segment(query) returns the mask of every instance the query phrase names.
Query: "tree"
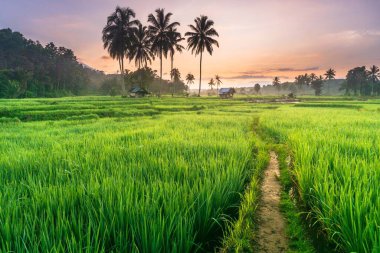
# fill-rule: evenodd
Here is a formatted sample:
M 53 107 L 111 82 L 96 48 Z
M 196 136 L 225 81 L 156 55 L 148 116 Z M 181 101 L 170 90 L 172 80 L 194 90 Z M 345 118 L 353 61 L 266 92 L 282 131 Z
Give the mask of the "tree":
M 359 95 L 366 95 L 371 92 L 368 92 L 369 89 L 366 87 L 368 83 L 368 75 L 365 66 L 361 66 L 363 67 L 357 67 L 353 69 L 349 70 L 346 76 L 346 94 L 349 94 L 350 91 L 353 91 L 355 95 L 357 95 L 359 90 Z
M 187 84 L 189 85 L 190 84 L 194 84 L 194 82 L 195 78 L 193 74 L 189 73 L 188 73 L 186 77 Z
M 171 63 L 171 71 L 173 70 L 174 60 L 174 55 L 176 51 L 180 52 L 181 54 L 184 47 L 179 43 L 184 40 L 185 40 L 181 35 L 176 29 L 175 29 L 170 32 L 170 41 L 169 48 Z
M 272 84 L 277 90 L 279 92 L 281 88 L 281 84 L 280 79 L 279 77 L 274 77 Z
M 317 75 L 315 73 L 311 73 L 309 76 L 309 77 L 311 81 L 311 82 L 318 79 Z
M 115 11 L 107 18 L 107 23 L 102 32 L 103 36 L 102 37 L 104 48 L 107 49 L 111 57 L 118 60 L 120 72 L 123 79 L 124 73 L 124 58 L 129 52 L 134 37 L 134 33 L 137 25 L 139 24 L 139 20 L 134 20 L 135 16 L 135 12 L 129 8 L 122 8 L 117 6 Z M 123 82 L 122 89 L 125 93 L 125 86 Z
M 208 86 L 212 89 L 210 90 L 213 90 L 213 86 L 215 86 L 215 83 L 213 78 L 211 78 L 208 84 L 210 85 Z
M 315 94 L 316 96 L 320 96 L 322 94 L 323 82 L 323 78 L 321 75 L 318 79 L 317 77 L 311 82 L 311 86 L 313 90 L 314 88 Z
M 130 60 L 135 60 L 135 64 L 138 68 L 139 69 L 142 67 L 147 67 L 148 61 L 151 65 L 152 59 L 154 60 L 154 56 L 151 50 L 151 45 L 150 40 L 148 34 L 147 27 L 142 25 L 143 24 L 139 24 L 137 29 L 136 29 L 128 56 Z
M 377 66 L 373 65 L 372 68 L 371 66 L 368 72 L 369 78 L 371 81 L 371 94 L 374 95 L 374 89 L 375 91 L 374 87 L 379 80 L 379 68 Z
M 255 89 L 256 94 L 259 94 L 261 88 L 260 84 L 256 83 L 254 86 L 254 91 Z
M 336 73 L 336 71 L 334 69 L 330 68 L 329 68 L 324 75 L 326 80 L 331 81 L 333 79 L 335 79 Z M 329 94 L 330 87 L 330 83 L 328 86 L 327 84 L 328 92 Z
M 179 72 L 178 68 L 173 68 L 170 73 L 171 78 L 172 82 L 172 96 L 173 96 L 175 92 L 175 88 L 176 84 L 180 82 L 181 76 L 180 72 Z
M 200 54 L 200 70 L 199 87 L 198 96 L 200 96 L 201 87 L 202 73 L 202 56 L 205 49 L 211 56 L 213 52 L 213 45 L 219 47 L 219 42 L 211 37 L 215 37 L 213 36 L 219 37 L 219 35 L 213 27 L 215 22 L 211 20 L 206 16 L 201 15 L 194 20 L 195 25 L 189 25 L 191 32 L 186 32 L 184 36 L 187 36 L 188 49 L 191 49 L 192 54 L 196 55 Z
M 149 14 L 148 18 L 148 22 L 150 23 L 149 27 L 148 27 L 152 45 L 151 49 L 154 54 L 159 57 L 160 61 L 160 79 L 162 83 L 162 58 L 164 57 L 166 58 L 172 42 L 172 38 L 176 36 L 173 35 L 176 27 L 181 25 L 177 22 L 170 23 L 170 19 L 173 14 L 169 12 L 166 15 L 164 9 L 156 9 L 156 16 Z
M 222 83 L 221 78 L 219 75 L 216 75 L 215 78 L 216 82 L 217 92 L 219 91 L 219 88 Z
M 104 73 L 89 68 L 83 64 L 79 63 L 73 51 L 64 47 L 57 47 L 53 42 L 49 43 L 44 47 L 39 42 L 24 38 L 23 34 L 7 29 L 2 29 L 0 32 L 0 66 L 3 76 L 7 80 L 1 84 L 2 90 L 0 97 L 54 97 L 68 95 L 79 95 L 91 85 L 95 86 L 100 84 L 105 76 Z
M 335 79 L 336 71 L 334 69 L 330 68 L 329 68 L 324 75 L 325 75 L 325 79 L 330 80 Z

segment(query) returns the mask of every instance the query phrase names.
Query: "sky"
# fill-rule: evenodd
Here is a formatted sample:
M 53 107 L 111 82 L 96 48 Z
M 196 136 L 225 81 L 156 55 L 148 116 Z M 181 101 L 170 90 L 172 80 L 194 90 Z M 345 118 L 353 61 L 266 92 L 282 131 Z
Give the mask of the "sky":
M 136 16 L 143 24 L 147 24 L 147 16 L 159 7 L 173 13 L 172 20 L 180 22 L 179 31 L 183 33 L 189 30 L 188 25 L 193 23 L 196 16 L 205 15 L 215 22 L 214 28 L 218 31 L 220 48 L 215 48 L 212 56 L 207 54 L 203 58 L 203 69 L 202 74 L 204 86 L 217 74 L 222 77 L 223 85 L 236 87 L 251 86 L 256 83 L 264 84 L 269 83 L 275 76 L 279 76 L 282 82 L 293 81 L 295 76 L 306 73 L 323 74 L 330 66 L 337 71 L 337 78 L 344 78 L 348 70 L 357 66 L 380 65 L 380 0 L 374 0 L 211 0 L 131 0 L 127 1 L 115 0 L 0 0 L 0 29 L 8 27 L 23 34 L 27 38 L 38 40 L 44 45 L 51 41 L 58 45 L 73 49 L 80 62 L 107 73 L 116 73 L 118 66 L 117 62 L 111 59 L 103 48 L 101 32 L 106 23 L 106 19 L 114 10 L 117 5 L 131 8 L 136 12 Z M 176 53 L 174 63 L 184 78 L 187 73 L 192 73 L 199 79 L 199 56 L 195 56 L 185 50 L 182 54 Z M 166 59 L 163 68 L 164 77 L 169 78 L 170 60 Z M 159 62 L 157 59 L 152 65 L 152 69 L 159 70 Z M 126 64 L 126 68 L 132 70 L 136 68 L 133 62 Z

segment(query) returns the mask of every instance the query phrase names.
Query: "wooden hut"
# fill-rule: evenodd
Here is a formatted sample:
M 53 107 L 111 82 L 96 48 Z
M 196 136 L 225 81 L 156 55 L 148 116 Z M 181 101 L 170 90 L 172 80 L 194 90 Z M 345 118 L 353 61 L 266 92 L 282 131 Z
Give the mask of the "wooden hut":
M 141 87 L 137 86 L 133 87 L 133 88 L 129 90 L 129 96 L 132 97 L 143 97 L 150 93 L 145 89 Z
M 222 98 L 232 98 L 234 94 L 235 93 L 236 93 L 235 89 L 233 88 L 221 88 L 219 91 L 219 97 Z

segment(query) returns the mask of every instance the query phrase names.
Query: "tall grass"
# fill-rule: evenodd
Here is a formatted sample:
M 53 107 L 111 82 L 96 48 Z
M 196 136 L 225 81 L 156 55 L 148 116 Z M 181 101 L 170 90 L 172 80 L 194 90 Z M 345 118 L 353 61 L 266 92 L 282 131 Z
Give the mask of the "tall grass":
M 379 186 L 380 178 L 380 130 L 380 118 L 369 106 L 366 110 L 328 109 L 321 109 L 284 107 L 281 111 L 263 115 L 262 123 L 268 132 L 276 136 L 279 141 L 289 143 L 294 156 L 294 169 L 293 173 L 302 202 L 306 204 L 311 216 L 315 218 L 323 229 L 329 239 L 336 243 L 337 247 L 346 252 L 365 252 L 369 253 L 380 252 L 380 190 Z
M 107 118 L 81 122 L 81 116 L 71 120 L 26 122 L 17 124 L 2 124 L 0 133 L 0 252 L 189 252 L 210 250 L 219 243 L 218 238 L 222 233 L 226 218 L 236 215 L 240 196 L 252 173 L 252 149 L 254 144 L 250 134 L 249 124 L 251 120 L 248 116 L 199 114 L 190 111 L 173 114 L 162 114 L 158 117 L 141 117 Z M 11 101 L 4 101 L 12 112 L 17 103 Z M 18 103 L 42 103 L 32 100 L 24 100 Z M 57 100 L 54 106 L 68 100 Z M 55 109 L 44 108 L 53 114 Z M 128 113 L 129 107 L 122 110 Z

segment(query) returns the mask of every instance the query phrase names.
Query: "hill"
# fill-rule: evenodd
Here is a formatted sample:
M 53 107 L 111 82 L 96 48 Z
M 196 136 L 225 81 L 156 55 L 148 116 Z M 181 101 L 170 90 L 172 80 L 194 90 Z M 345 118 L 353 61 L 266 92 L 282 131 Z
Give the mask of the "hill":
M 73 95 L 81 95 L 89 92 L 100 86 L 99 82 L 103 81 L 105 77 L 103 72 L 92 69 L 79 62 L 73 51 L 64 47 L 57 47 L 52 41 L 44 46 L 38 41 L 27 39 L 19 32 L 15 32 L 8 28 L 0 30 L 0 98 L 44 97 L 55 97 L 72 94 Z

